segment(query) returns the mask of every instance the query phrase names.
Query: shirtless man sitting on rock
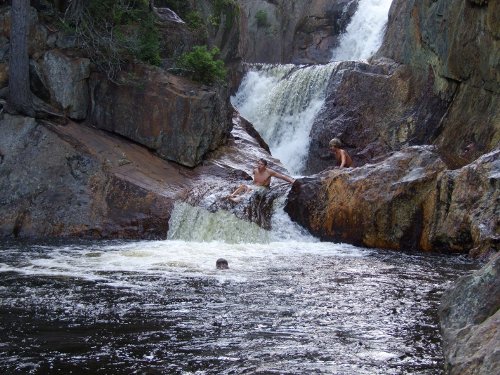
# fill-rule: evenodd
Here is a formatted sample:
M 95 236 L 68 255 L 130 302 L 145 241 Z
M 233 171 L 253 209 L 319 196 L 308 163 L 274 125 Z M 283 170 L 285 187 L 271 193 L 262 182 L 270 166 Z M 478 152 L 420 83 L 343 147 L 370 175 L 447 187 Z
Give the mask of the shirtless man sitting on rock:
M 234 202 L 239 202 L 244 194 L 251 191 L 255 190 L 260 189 L 264 190 L 269 188 L 271 181 L 271 177 L 275 177 L 291 183 L 292 183 L 296 180 L 288 176 L 279 173 L 267 167 L 267 161 L 264 159 L 258 159 L 257 167 L 253 169 L 254 178 L 253 179 L 253 185 L 248 185 L 242 184 L 232 193 L 227 198 Z

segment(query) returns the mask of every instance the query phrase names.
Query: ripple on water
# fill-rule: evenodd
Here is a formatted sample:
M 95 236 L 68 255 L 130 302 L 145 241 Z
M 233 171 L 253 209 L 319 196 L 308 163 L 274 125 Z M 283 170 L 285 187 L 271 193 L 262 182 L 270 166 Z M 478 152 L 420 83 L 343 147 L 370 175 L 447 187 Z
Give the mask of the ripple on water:
M 132 373 L 136 372 L 222 374 L 264 373 L 382 374 L 442 374 L 441 346 L 436 314 L 438 300 L 447 283 L 475 266 L 459 258 L 401 254 L 362 249 L 340 244 L 287 242 L 266 244 L 191 243 L 180 241 L 159 241 L 38 247 L 8 247 L 3 249 L 0 270 L 0 333 L 2 337 L 0 364 L 5 373 Z M 215 270 L 215 260 L 221 257 L 228 258 L 230 269 L 225 271 Z

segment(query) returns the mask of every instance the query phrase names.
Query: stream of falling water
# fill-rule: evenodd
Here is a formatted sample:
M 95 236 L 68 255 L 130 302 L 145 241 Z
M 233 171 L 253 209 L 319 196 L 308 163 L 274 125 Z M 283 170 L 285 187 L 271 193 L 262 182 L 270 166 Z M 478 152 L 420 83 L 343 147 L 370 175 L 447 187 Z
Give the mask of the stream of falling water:
M 256 129 L 268 143 L 274 157 L 278 158 L 293 175 L 301 174 L 309 147 L 309 135 L 314 119 L 324 104 L 325 94 L 330 76 L 337 63 L 331 63 L 326 65 L 303 66 L 287 65 L 259 65 L 257 70 L 253 70 L 247 73 L 243 80 L 237 93 L 232 99 L 233 104 L 245 118 L 252 122 Z
M 392 0 L 359 0 L 358 7 L 349 24 L 346 31 L 341 38 L 339 47 L 332 52 L 332 61 L 358 60 L 365 60 L 371 57 L 377 51 L 381 44 Z
M 246 119 L 250 121 L 268 144 L 273 155 L 279 158 L 292 175 L 300 175 L 303 171 L 310 144 L 310 132 L 316 117 L 324 105 L 329 81 L 340 61 L 351 60 L 366 60 L 380 47 L 392 0 L 360 0 L 355 14 L 341 38 L 339 47 L 332 51 L 332 62 L 324 65 L 301 66 L 291 65 L 267 65 L 257 64 L 253 66 L 243 79 L 238 91 L 231 99 L 232 103 Z

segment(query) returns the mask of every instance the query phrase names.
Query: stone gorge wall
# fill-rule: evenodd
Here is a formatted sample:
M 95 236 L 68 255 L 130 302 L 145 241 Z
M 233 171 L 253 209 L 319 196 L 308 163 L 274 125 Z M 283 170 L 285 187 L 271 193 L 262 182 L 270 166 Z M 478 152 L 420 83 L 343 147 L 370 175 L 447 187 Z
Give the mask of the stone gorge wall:
M 240 52 L 244 62 L 273 63 L 298 63 L 302 64 L 319 63 L 326 63 L 330 61 L 333 48 L 338 45 L 338 37 L 344 30 L 357 5 L 357 0 L 297 0 L 293 1 L 283 0 L 240 0 L 241 13 L 240 40 Z M 266 17 L 262 23 L 257 22 L 258 13 Z
M 441 156 L 450 168 L 461 167 L 498 147 L 500 141 L 499 92 L 500 75 L 498 35 L 500 12 L 498 2 L 490 2 L 479 5 L 468 0 L 438 1 L 414 0 L 410 1 L 394 0 L 391 9 L 385 38 L 382 47 L 369 64 L 357 63 L 342 63 L 331 80 L 325 106 L 316 119 L 311 132 L 311 146 L 307 167 L 309 173 L 316 173 L 332 165 L 334 161 L 328 155 L 328 140 L 335 136 L 341 137 L 357 166 L 383 158 L 389 153 L 411 145 L 435 144 Z
M 66 33 L 55 24 L 42 23 L 37 11 L 31 7 L 31 24 L 29 37 L 30 73 L 31 90 L 40 99 L 50 106 L 51 110 L 71 119 L 116 133 L 156 151 L 160 157 L 191 167 L 199 164 L 205 155 L 225 142 L 231 129 L 231 108 L 228 88 L 223 85 L 204 86 L 173 75 L 164 70 L 142 65 L 131 66 L 112 82 L 103 75 L 91 80 L 92 64 L 80 49 L 74 36 Z M 0 9 L 0 96 L 6 99 L 8 90 L 8 56 L 10 29 L 10 8 L 3 5 Z M 162 43 L 175 43 L 180 35 L 187 35 L 182 41 L 195 43 L 198 39 L 188 36 L 192 34 L 182 23 L 159 19 L 160 30 L 165 37 Z M 190 49 L 190 45 L 185 45 L 175 53 Z M 177 30 L 172 36 L 166 31 Z
M 399 63 L 410 66 L 414 74 L 421 77 L 432 77 L 432 93 L 450 103 L 442 120 L 436 127 L 435 132 L 429 140 L 438 146 L 442 154 L 451 166 L 461 166 L 498 147 L 500 140 L 500 54 L 500 5 L 499 1 L 444 0 L 430 1 L 424 0 L 396 1 L 392 5 L 385 41 L 377 56 L 389 57 Z

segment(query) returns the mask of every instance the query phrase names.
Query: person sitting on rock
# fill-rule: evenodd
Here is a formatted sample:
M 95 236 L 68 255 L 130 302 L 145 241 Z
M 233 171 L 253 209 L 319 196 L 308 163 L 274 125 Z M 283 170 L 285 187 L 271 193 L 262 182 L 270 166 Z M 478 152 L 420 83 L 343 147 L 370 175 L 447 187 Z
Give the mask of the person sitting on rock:
M 339 138 L 333 138 L 329 143 L 330 148 L 330 152 L 334 155 L 338 165 L 341 168 L 345 167 L 348 168 L 352 166 L 352 160 L 349 154 L 345 150 L 341 148 L 342 143 Z
M 227 198 L 234 202 L 239 202 L 244 194 L 251 191 L 256 190 L 267 190 L 270 186 L 271 181 L 271 177 L 275 177 L 291 183 L 295 181 L 294 179 L 288 176 L 279 173 L 267 167 L 267 160 L 260 158 L 257 164 L 257 167 L 253 169 L 253 185 L 242 184 L 232 193 Z

